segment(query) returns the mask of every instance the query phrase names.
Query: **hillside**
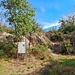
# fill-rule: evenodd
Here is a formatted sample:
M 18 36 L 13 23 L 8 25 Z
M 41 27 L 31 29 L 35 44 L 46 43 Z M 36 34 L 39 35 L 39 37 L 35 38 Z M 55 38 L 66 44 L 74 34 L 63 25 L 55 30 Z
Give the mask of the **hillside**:
M 50 74 L 52 75 L 57 74 L 55 75 L 60 75 L 60 74 L 64 75 L 68 74 L 69 75 L 74 75 L 75 73 L 74 71 L 75 71 L 74 67 L 75 63 L 74 64 L 75 60 L 75 56 L 74 55 L 69 55 L 70 54 L 71 54 L 71 52 L 66 50 L 66 48 L 64 52 L 65 53 L 63 53 L 63 49 L 61 48 L 63 46 L 62 41 L 63 43 L 63 39 L 65 39 L 67 42 L 67 38 L 70 39 L 70 36 L 67 34 L 62 34 L 56 30 L 51 30 L 53 31 L 43 32 L 39 33 L 41 34 L 33 33 L 32 31 L 31 35 L 27 34 L 24 39 L 24 36 L 22 40 L 23 42 L 25 39 L 26 45 L 26 53 L 24 55 L 24 61 L 21 57 L 21 56 L 17 59 L 16 57 L 17 53 L 15 53 L 17 49 L 16 47 L 17 47 L 14 34 L 11 34 L 7 32 L 2 32 L 0 35 L 0 40 L 1 38 L 0 45 L 0 67 L 1 65 L 0 70 L 0 74 L 3 75 L 30 75 L 50 75 Z M 61 47 L 61 44 L 62 44 L 62 45 Z M 62 55 L 62 54 L 64 54 L 64 55 Z M 67 54 L 66 56 L 65 54 Z M 62 64 L 62 68 L 61 66 Z M 72 68 L 73 70 L 71 70 Z M 66 44 L 67 46 L 67 43 Z M 12 67 L 9 67 L 10 66 Z
M 39 0 L 41 1 L 37 0 L 0 0 L 0 75 L 75 75 L 75 12 L 73 8 L 74 4 L 75 1 L 73 0 Z M 70 12 L 71 10 L 71 13 L 67 13 Z M 45 29 L 42 29 L 43 28 Z

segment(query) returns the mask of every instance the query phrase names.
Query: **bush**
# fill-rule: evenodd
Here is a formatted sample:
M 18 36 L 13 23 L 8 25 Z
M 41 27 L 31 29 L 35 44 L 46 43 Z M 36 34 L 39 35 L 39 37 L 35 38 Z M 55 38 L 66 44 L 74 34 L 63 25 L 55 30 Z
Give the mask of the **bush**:
M 73 48 L 71 44 L 70 40 L 64 40 L 62 44 L 62 53 L 65 53 L 69 54 L 73 52 Z
M 8 57 L 7 56 L 4 50 L 0 50 L 0 58 L 6 57 L 4 58 Z
M 47 47 L 43 45 L 38 44 L 31 50 L 36 51 L 45 51 L 49 49 Z
M 16 45 L 12 42 L 8 43 L 10 42 L 4 41 L 0 41 L 0 57 L 7 57 L 5 56 L 10 57 L 14 56 L 14 54 L 15 54 L 17 49 Z
M 50 40 L 55 41 L 62 41 L 63 40 L 62 33 L 57 31 L 53 31 L 50 35 Z

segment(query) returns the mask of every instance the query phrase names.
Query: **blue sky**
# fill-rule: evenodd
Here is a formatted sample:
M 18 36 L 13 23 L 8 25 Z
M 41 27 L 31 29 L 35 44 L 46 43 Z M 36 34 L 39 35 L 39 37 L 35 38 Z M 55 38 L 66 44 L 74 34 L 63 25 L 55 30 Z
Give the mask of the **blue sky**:
M 53 26 L 59 25 L 58 20 L 59 22 L 59 18 L 60 20 L 63 16 L 67 16 L 65 15 L 72 13 L 70 12 L 74 11 L 75 5 L 75 0 L 29 0 L 29 2 L 33 5 L 31 6 L 36 8 L 36 14 L 35 19 L 36 17 L 37 22 L 41 24 L 43 28 L 45 28 Z
M 75 10 L 75 0 L 28 0 L 32 5 L 33 8 L 36 8 L 36 14 L 35 18 L 40 25 L 41 23 L 42 28 L 46 28 L 59 25 L 58 21 L 64 16 L 66 16 L 66 15 L 71 13 L 71 12 Z M 0 18 L 3 18 L 4 23 L 5 22 L 5 18 L 4 17 L 2 12 L 1 14 L 1 12 L 5 10 L 0 9 L 0 13 Z M 6 24 L 8 24 L 7 22 Z

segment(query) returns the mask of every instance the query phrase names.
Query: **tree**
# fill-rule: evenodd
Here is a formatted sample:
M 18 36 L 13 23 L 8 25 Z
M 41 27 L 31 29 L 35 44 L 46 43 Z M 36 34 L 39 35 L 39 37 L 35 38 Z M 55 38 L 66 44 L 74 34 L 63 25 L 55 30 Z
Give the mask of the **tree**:
M 34 18 L 33 18 L 35 15 L 35 9 L 33 8 L 31 8 L 31 4 L 26 0 L 2 0 L 1 5 L 2 6 L 6 9 L 6 10 L 5 14 L 4 14 L 7 19 L 7 23 L 8 21 L 10 25 L 15 29 L 15 33 L 16 37 L 20 40 L 22 35 L 26 35 L 24 34 L 31 32 L 34 26 Z
M 61 25 L 59 29 L 59 31 L 60 31 L 66 34 L 74 31 L 75 29 L 75 15 L 72 15 L 68 16 L 65 20 L 65 18 L 61 20 L 60 19 Z

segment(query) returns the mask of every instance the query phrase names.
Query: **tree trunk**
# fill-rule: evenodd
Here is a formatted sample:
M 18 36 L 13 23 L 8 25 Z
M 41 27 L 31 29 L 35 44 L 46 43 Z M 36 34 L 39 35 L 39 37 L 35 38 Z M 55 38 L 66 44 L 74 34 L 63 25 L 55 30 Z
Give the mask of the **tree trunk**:
M 29 43 L 29 47 L 30 49 L 31 41 L 31 32 L 28 34 L 30 34 Z

